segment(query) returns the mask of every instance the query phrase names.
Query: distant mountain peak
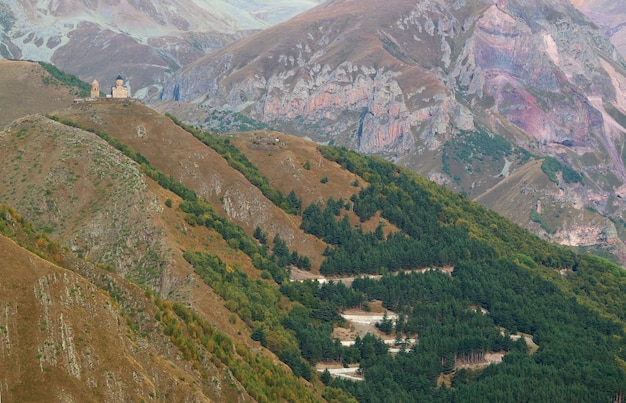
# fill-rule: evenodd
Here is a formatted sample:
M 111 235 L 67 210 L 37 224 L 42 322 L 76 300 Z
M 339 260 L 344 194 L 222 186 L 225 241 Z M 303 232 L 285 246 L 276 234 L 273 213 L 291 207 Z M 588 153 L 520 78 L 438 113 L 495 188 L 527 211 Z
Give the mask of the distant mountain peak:
M 0 57 L 52 62 L 64 70 L 77 75 L 87 81 L 97 78 L 114 77 L 120 66 L 124 66 L 133 80 L 136 95 L 142 97 L 158 91 L 164 78 L 174 70 L 252 31 L 266 28 L 317 4 L 320 0 L 281 0 L 277 1 L 259 0 L 244 2 L 221 0 L 169 0 L 163 1 L 141 0 L 136 1 L 116 0 L 111 1 L 63 0 L 59 1 L 43 0 L 28 2 L 11 0 L 0 5 Z
M 620 151 L 625 144 L 626 110 L 623 87 L 626 77 L 625 62 L 604 34 L 593 23 L 567 1 L 552 0 L 459 1 L 369 1 L 367 7 L 356 1 L 336 0 L 305 12 L 293 19 L 238 41 L 179 70 L 163 87 L 161 102 L 182 101 L 245 113 L 272 126 L 325 142 L 331 141 L 366 153 L 383 155 L 476 198 L 503 179 L 500 167 L 488 167 L 472 160 L 470 148 L 455 160 L 447 154 L 466 132 L 502 135 L 510 144 L 538 157 L 550 156 L 585 176 L 585 184 L 560 184 L 564 192 L 561 206 L 585 207 L 619 218 L 626 205 L 614 197 L 614 190 L 626 183 L 626 170 Z M 522 212 L 518 222 L 527 226 L 529 210 Z M 204 115 L 188 118 L 193 124 L 203 125 Z M 525 161 L 510 162 L 512 174 Z

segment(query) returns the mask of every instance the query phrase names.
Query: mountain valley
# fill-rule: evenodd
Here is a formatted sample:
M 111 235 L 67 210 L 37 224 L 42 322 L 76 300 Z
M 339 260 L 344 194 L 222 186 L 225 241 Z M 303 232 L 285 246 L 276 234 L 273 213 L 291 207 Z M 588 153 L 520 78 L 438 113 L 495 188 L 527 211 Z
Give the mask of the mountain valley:
M 576 1 L 545 0 L 371 1 L 331 0 L 172 2 L 10 2 L 0 6 L 3 57 L 33 57 L 41 63 L 0 59 L 0 336 L 0 397 L 8 401 L 238 401 L 281 402 L 622 401 L 626 385 L 626 281 L 624 132 L 626 65 L 619 53 L 619 8 L 608 21 L 603 2 Z M 106 97 L 69 72 L 107 86 L 120 67 L 128 70 L 132 98 Z
M 12 400 L 114 401 L 118 400 L 197 401 L 377 401 L 388 397 L 398 401 L 473 399 L 619 400 L 626 383 L 622 366 L 624 270 L 605 260 L 547 243 L 470 200 L 388 162 L 267 129 L 218 136 L 203 132 L 129 98 L 71 101 L 50 112 L 47 105 L 16 105 L 14 113 L 23 113 L 0 132 L 3 157 L 0 197 L 0 238 L 3 299 L 0 326 L 5 372 L 13 374 L 0 382 L 2 397 Z M 48 75 L 41 65 L 32 63 L 24 78 L 39 94 L 49 90 L 70 94 L 80 91 Z M 355 315 L 382 316 L 371 333 L 363 333 Z M 321 368 L 352 367 L 357 381 L 344 380 Z M 328 281 L 289 281 L 296 274 Z M 350 287 L 328 280 L 351 277 Z M 587 380 L 598 372 L 601 386 Z M 564 379 L 571 379 L 578 386 L 573 390 Z

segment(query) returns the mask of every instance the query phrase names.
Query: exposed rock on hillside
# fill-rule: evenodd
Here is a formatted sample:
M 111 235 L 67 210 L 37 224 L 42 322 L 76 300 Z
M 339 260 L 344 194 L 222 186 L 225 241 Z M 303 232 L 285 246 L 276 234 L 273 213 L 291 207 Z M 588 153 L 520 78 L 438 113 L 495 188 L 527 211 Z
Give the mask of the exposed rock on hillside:
M 615 47 L 620 51 L 622 55 L 626 55 L 626 7 L 624 3 L 619 1 L 603 0 L 571 0 L 572 4 L 591 19 L 611 40 Z
M 68 402 L 148 400 L 158 396 L 166 400 L 170 398 L 182 401 L 211 401 L 194 384 L 195 376 L 176 360 L 158 351 L 157 347 L 167 343 L 165 338 L 153 335 L 152 344 L 145 343 L 130 331 L 119 306 L 93 284 L 73 272 L 58 267 L 19 247 L 12 241 L 0 235 L 0 272 L 2 279 L 0 290 L 3 296 L 0 306 L 0 369 L 4 375 L 0 391 L 5 401 L 32 401 L 55 400 Z M 180 381 L 188 377 L 188 382 Z
M 357 2 L 334 0 L 309 11 L 289 21 L 242 40 L 201 59 L 181 70 L 164 86 L 162 101 L 181 101 L 243 112 L 271 125 L 322 141 L 332 141 L 365 153 L 382 154 L 475 198 L 527 162 L 531 153 L 537 156 L 551 155 L 577 172 L 584 172 L 584 185 L 569 182 L 568 177 L 558 183 L 564 192 L 562 208 L 589 208 L 620 221 L 625 204 L 614 195 L 626 180 L 626 169 L 621 157 L 626 121 L 626 71 L 622 58 L 595 25 L 566 1 L 495 1 L 467 0 L 454 2 L 372 1 L 364 9 Z M 473 150 L 481 133 L 502 135 L 512 145 L 494 151 L 485 139 L 479 160 Z M 514 212 L 510 217 L 528 226 L 530 210 Z M 196 125 L 204 123 L 204 115 L 180 116 Z M 458 143 L 468 144 L 465 149 L 459 149 Z

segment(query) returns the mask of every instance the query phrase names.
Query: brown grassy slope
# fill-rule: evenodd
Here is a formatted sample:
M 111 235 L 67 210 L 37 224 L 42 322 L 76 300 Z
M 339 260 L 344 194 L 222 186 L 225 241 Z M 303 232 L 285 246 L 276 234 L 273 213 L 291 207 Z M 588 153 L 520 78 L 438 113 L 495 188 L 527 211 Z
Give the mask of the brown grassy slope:
M 291 249 L 297 249 L 300 254 L 309 256 L 314 266 L 318 268 L 321 261 L 321 254 L 326 246 L 323 242 L 302 232 L 299 228 L 299 218 L 289 215 L 275 206 L 268 200 L 237 171 L 230 167 L 224 159 L 212 150 L 175 125 L 166 117 L 147 107 L 138 103 L 130 103 L 101 101 L 76 105 L 54 113 L 59 116 L 76 122 L 83 126 L 103 131 L 121 141 L 142 154 L 158 169 L 171 175 L 176 179 L 197 192 L 199 196 L 208 199 L 214 206 L 218 213 L 240 224 L 250 235 L 258 225 L 265 230 L 271 240 L 277 232 L 286 241 Z M 282 171 L 274 175 L 283 175 Z
M 141 174 L 134 163 L 93 134 L 63 125 L 40 116 L 29 116 L 17 121 L 0 134 L 0 142 L 4 163 L 0 165 L 0 200 L 14 206 L 36 229 L 46 231 L 52 239 L 80 255 L 110 267 L 120 274 L 155 288 L 160 295 L 192 306 L 221 330 L 235 338 L 249 333 L 240 321 L 229 322 L 230 313 L 224 306 L 224 302 L 193 271 L 181 254 L 186 250 L 197 250 L 216 254 L 231 266 L 240 268 L 254 278 L 260 275 L 246 255 L 230 248 L 218 233 L 201 227 L 189 227 L 184 220 L 184 214 L 177 209 L 180 199 Z M 173 208 L 164 207 L 167 199 L 173 199 Z
M 67 246 L 78 255 L 115 267 L 119 273 L 135 278 L 152 285 L 156 285 L 160 272 L 167 264 L 167 250 L 163 246 L 163 233 L 154 223 L 154 218 L 163 208 L 149 191 L 145 180 L 134 163 L 93 134 L 65 126 L 39 115 L 31 115 L 16 121 L 0 133 L 0 146 L 3 162 L 0 166 L 0 199 L 9 204 L 18 207 L 19 211 L 40 230 L 50 233 L 56 241 Z
M 352 195 L 359 193 L 362 188 L 369 185 L 363 179 L 345 169 L 338 164 L 325 159 L 318 150 L 318 145 L 311 141 L 298 137 L 270 131 L 254 131 L 243 133 L 232 133 L 230 139 L 231 143 L 241 150 L 252 163 L 257 166 L 260 172 L 269 179 L 271 186 L 287 195 L 293 190 L 297 196 L 302 199 L 303 210 L 312 203 L 324 203 L 331 197 L 348 201 Z M 385 233 L 398 230 L 395 226 L 377 215 L 363 224 L 364 231 L 373 231 L 378 226 L 379 222 L 383 222 Z M 359 218 L 350 211 L 343 211 L 342 214 L 347 214 L 353 224 L 359 223 Z M 322 183 L 322 178 L 327 178 L 326 183 Z M 304 168 L 306 164 L 310 169 Z
M 530 162 L 514 171 L 511 175 L 503 180 L 497 185 L 493 187 L 476 198 L 476 201 L 508 217 L 516 215 L 518 218 L 517 223 L 524 226 L 529 219 L 530 211 L 535 209 L 539 191 L 543 192 L 543 189 L 552 189 L 556 192 L 557 190 L 556 185 L 550 183 L 546 176 L 541 169 L 542 160 L 536 160 Z
M 513 171 L 511 175 L 503 180 L 495 186 L 477 197 L 476 201 L 480 203 L 539 235 L 563 245 L 590 247 L 594 247 L 593 252 L 604 256 L 608 253 L 616 256 L 623 260 L 626 256 L 626 248 L 623 242 L 619 241 L 614 224 L 607 218 L 583 207 L 585 196 L 582 191 L 578 199 L 565 203 L 565 194 L 557 185 L 551 182 L 541 169 L 543 160 L 534 160 Z M 544 224 L 532 220 L 531 212 L 538 212 Z
M 156 350 L 158 336 L 149 344 L 130 331 L 118 305 L 96 286 L 77 274 L 54 265 L 25 250 L 4 236 L 0 236 L 0 296 L 0 371 L 3 375 L 0 391 L 5 401 L 62 401 L 69 402 L 150 400 L 157 395 L 161 401 L 172 399 L 210 401 L 197 386 L 200 380 L 184 367 L 186 363 L 173 361 Z
M 160 294 L 167 298 L 178 301 L 190 306 L 219 329 L 234 339 L 242 342 L 252 349 L 264 350 L 259 344 L 249 339 L 250 329 L 224 306 L 225 301 L 220 297 L 193 272 L 193 268 L 183 259 L 183 252 L 187 250 L 199 251 L 217 255 L 230 266 L 241 269 L 252 278 L 260 278 L 260 272 L 253 265 L 249 257 L 241 252 L 231 248 L 218 232 L 199 226 L 189 226 L 184 219 L 184 214 L 177 207 L 181 201 L 178 196 L 162 188 L 152 180 L 148 180 L 149 190 L 158 197 L 160 203 L 164 204 L 167 199 L 172 200 L 172 208 L 164 208 L 156 218 L 157 226 L 162 229 L 164 236 L 164 244 L 169 252 L 168 267 L 161 276 L 159 286 Z
M 52 82 L 56 82 L 39 64 L 31 62 L 15 61 L 0 59 L 0 103 L 0 129 L 13 121 L 25 115 L 35 113 L 44 114 L 57 109 L 64 105 L 70 105 L 76 96 L 69 88 L 59 85 L 44 83 L 44 78 L 48 77 Z
M 397 24 L 397 15 L 409 15 L 415 9 L 415 2 L 410 0 L 395 1 L 392 8 L 385 0 L 375 0 L 366 4 L 356 1 L 329 1 L 321 6 L 307 11 L 285 22 L 266 29 L 259 33 L 251 35 L 199 59 L 182 69 L 186 73 L 203 66 L 210 66 L 217 71 L 227 71 L 227 77 L 219 85 L 226 88 L 255 75 L 268 77 L 285 67 L 278 57 L 284 55 L 291 56 L 296 60 L 300 58 L 323 65 L 336 66 L 348 60 L 355 66 L 385 67 L 401 73 L 411 70 L 416 70 L 415 61 L 406 57 L 412 52 L 403 48 L 408 45 L 420 55 L 420 65 L 435 65 L 440 62 L 439 52 L 432 50 L 440 47 L 434 40 L 414 41 L 412 31 L 408 30 L 396 45 L 400 45 L 397 52 L 389 52 L 386 28 Z M 412 91 L 418 88 L 420 83 L 407 79 L 402 82 Z M 306 44 L 311 47 L 310 52 L 295 47 L 293 43 Z M 298 76 L 308 73 L 303 69 L 294 74 L 294 81 Z M 445 90 L 439 85 L 437 92 Z
M 225 308 L 223 300 L 195 274 L 182 255 L 185 250 L 196 250 L 215 254 L 232 267 L 240 268 L 254 279 L 260 274 L 244 254 L 231 248 L 218 233 L 202 227 L 191 227 L 186 224 L 183 213 L 177 209 L 180 199 L 141 174 L 134 163 L 92 133 L 69 127 L 40 116 L 29 116 L 16 122 L 0 135 L 0 143 L 7 162 L 1 166 L 0 192 L 2 200 L 9 201 L 39 229 L 45 229 L 54 240 L 98 262 L 103 262 L 123 275 L 153 287 L 163 296 L 193 307 L 199 314 L 223 332 L 246 345 L 248 349 L 270 355 L 268 351 L 249 338 L 250 331 L 242 321 Z M 173 208 L 164 207 L 166 199 L 171 199 Z M 108 260 L 115 253 L 117 260 Z

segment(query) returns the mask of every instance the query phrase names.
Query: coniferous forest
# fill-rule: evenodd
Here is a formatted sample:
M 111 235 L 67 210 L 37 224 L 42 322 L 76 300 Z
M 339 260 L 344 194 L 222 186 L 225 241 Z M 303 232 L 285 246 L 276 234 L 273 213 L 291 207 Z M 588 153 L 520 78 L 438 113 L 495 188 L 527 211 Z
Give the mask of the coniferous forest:
M 307 207 L 303 213 L 302 228 L 332 244 L 321 270 L 326 274 L 388 273 L 379 280 L 364 278 L 355 280 L 350 291 L 341 284 L 326 285 L 312 292 L 323 301 L 335 305 L 338 309 L 356 306 L 364 301 L 381 300 L 384 307 L 400 315 L 392 326 L 398 340 L 417 337 L 417 345 L 393 355 L 374 349 L 361 350 L 358 358 L 365 377 L 364 383 L 332 379 L 330 385 L 347 390 L 360 401 L 607 401 L 621 394 L 625 388 L 622 303 L 625 279 L 620 269 L 596 257 L 576 255 L 569 250 L 541 241 L 491 212 L 387 163 L 335 148 L 324 148 L 325 156 L 369 181 L 370 185 L 351 198 L 352 207 L 364 222 L 378 212 L 402 231 L 385 237 L 379 229 L 372 233 L 364 233 L 361 228 L 350 225 L 335 201 Z M 462 369 L 455 372 L 450 387 L 440 386 L 439 377 L 452 372 L 456 361 L 470 362 L 494 351 L 506 352 L 502 363 L 479 370 Z M 455 266 L 451 276 L 436 270 L 419 273 L 392 272 L 409 268 L 435 267 L 444 265 Z M 538 349 L 532 352 L 524 337 L 510 338 L 516 333 L 531 335 Z
M 224 299 L 226 307 L 249 327 L 251 338 L 274 353 L 298 378 L 326 384 L 322 396 L 329 401 L 397 402 L 440 401 L 620 401 L 626 388 L 625 313 L 626 276 L 621 268 L 599 257 L 575 254 L 572 250 L 543 241 L 507 220 L 467 199 L 390 163 L 333 147 L 320 147 L 323 156 L 368 184 L 357 189 L 349 199 L 332 199 L 300 207 L 299 197 L 294 193 L 287 198 L 298 202 L 298 208 L 285 208 L 289 214 L 301 216 L 301 230 L 325 241 L 328 246 L 320 270 L 325 276 L 357 276 L 349 288 L 340 282 L 289 281 L 289 269 L 296 267 L 311 269 L 307 257 L 299 255 L 278 235 L 272 239 L 259 227 L 251 236 L 233 222 L 218 215 L 210 203 L 168 175 L 155 169 L 146 158 L 119 144 L 113 144 L 139 163 L 143 172 L 184 199 L 178 206 L 189 226 L 204 226 L 218 232 L 230 247 L 246 254 L 260 272 L 260 279 L 253 279 L 240 268 L 230 266 L 215 255 L 189 250 L 183 255 L 200 277 Z M 350 308 L 364 308 L 375 301 L 398 315 L 394 320 L 384 319 L 377 327 L 384 333 L 394 336 L 399 352 L 390 352 L 389 344 L 370 334 L 357 338 L 353 346 L 345 346 L 332 336 L 334 328 L 347 326 L 340 312 Z M 359 366 L 363 381 L 351 381 L 316 372 L 313 367 L 321 361 Z M 270 182 L 249 167 L 255 185 L 271 194 Z M 503 357 L 501 362 L 487 366 L 473 366 L 495 352 Z M 372 231 L 366 231 L 361 224 L 380 216 L 380 224 Z M 233 152 L 241 166 L 251 166 L 244 155 Z M 251 385 L 260 388 L 257 397 L 270 396 L 261 385 Z M 381 274 L 381 278 L 357 277 L 367 274 Z M 285 197 L 276 197 L 273 203 L 284 204 Z M 395 228 L 384 232 L 384 220 Z M 358 223 L 348 217 L 349 212 L 356 214 Z M 105 132 L 96 134 L 111 143 Z
M 321 270 L 326 276 L 383 273 L 382 279 L 357 278 L 349 289 L 342 283 L 280 282 L 280 291 L 295 304 L 256 321 L 249 318 L 256 339 L 266 345 L 284 335 L 295 336 L 295 341 L 284 340 L 271 348 L 299 375 L 311 379 L 310 366 L 322 361 L 339 361 L 346 365 L 359 363 L 365 381 L 358 382 L 322 375 L 329 399 L 342 391 L 363 402 L 466 401 L 609 401 L 620 396 L 626 388 L 623 302 L 626 280 L 620 268 L 600 258 L 582 255 L 541 240 L 508 221 L 462 197 L 388 163 L 336 148 L 321 148 L 325 156 L 370 183 L 348 200 L 329 200 L 307 206 L 302 213 L 302 229 L 329 243 Z M 384 341 L 370 335 L 357 339 L 354 345 L 347 348 L 331 338 L 333 327 L 344 325 L 340 310 L 361 306 L 375 300 L 399 315 L 395 321 L 385 320 L 378 328 L 394 336 L 401 351 L 392 355 Z M 365 232 L 360 225 L 352 225 L 346 214 L 351 208 L 363 222 L 378 214 L 400 229 L 385 236 L 380 225 L 372 232 Z M 284 243 L 279 238 L 273 250 L 263 249 L 267 260 L 286 268 L 290 263 Z M 502 362 L 482 369 L 460 368 L 456 364 L 478 362 L 493 351 L 505 354 Z M 408 270 L 453 265 L 452 275 L 436 270 L 416 273 Z M 258 228 L 254 235 L 267 243 L 266 235 Z M 258 295 L 252 282 L 247 295 Z M 198 261 L 193 261 L 196 268 L 203 267 Z M 448 376 L 449 384 L 441 381 Z

